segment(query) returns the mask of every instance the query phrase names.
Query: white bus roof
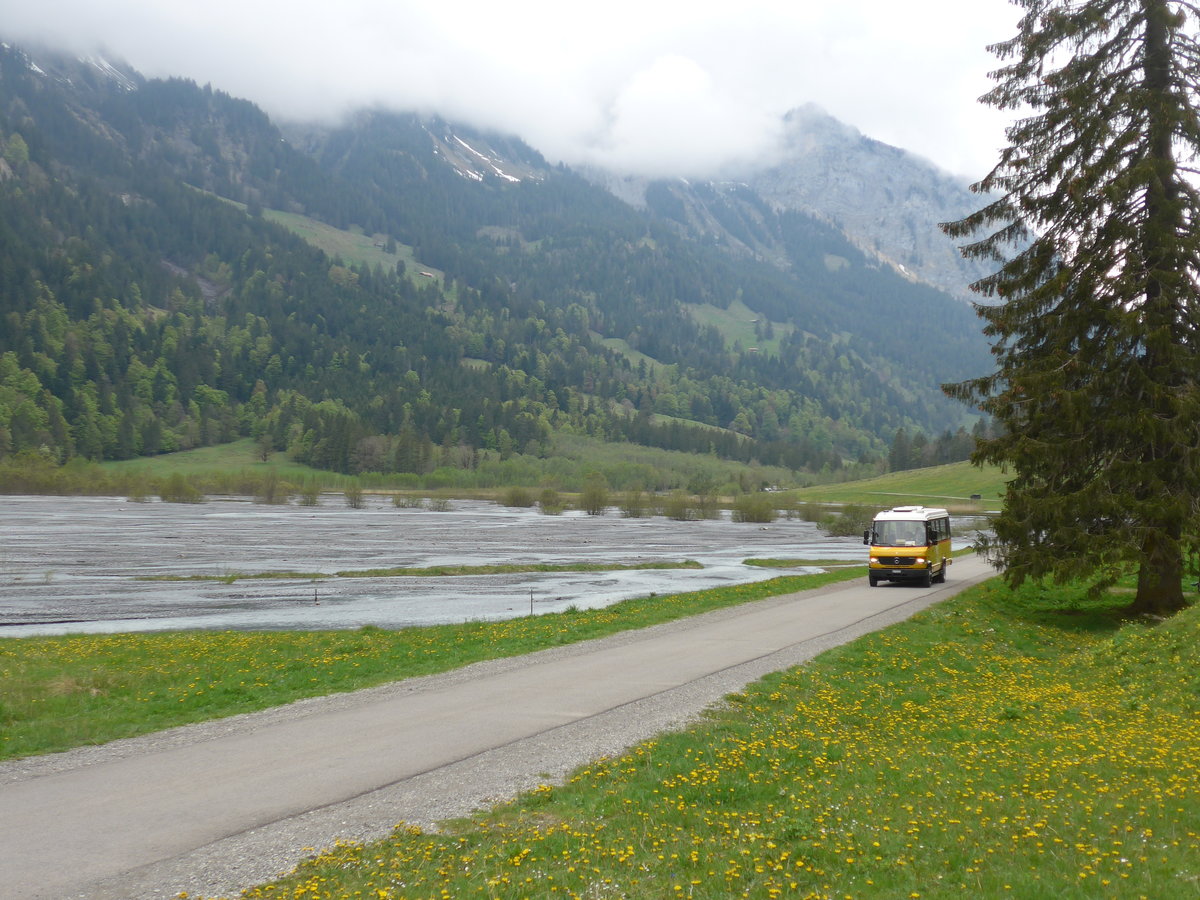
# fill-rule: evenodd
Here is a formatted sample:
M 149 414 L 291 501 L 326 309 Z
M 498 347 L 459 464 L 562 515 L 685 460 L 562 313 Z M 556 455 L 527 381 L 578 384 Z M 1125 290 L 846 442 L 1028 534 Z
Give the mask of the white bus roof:
M 880 512 L 875 516 L 875 521 L 927 521 L 937 518 L 948 517 L 948 511 L 943 508 L 929 508 L 921 506 L 903 506 Z

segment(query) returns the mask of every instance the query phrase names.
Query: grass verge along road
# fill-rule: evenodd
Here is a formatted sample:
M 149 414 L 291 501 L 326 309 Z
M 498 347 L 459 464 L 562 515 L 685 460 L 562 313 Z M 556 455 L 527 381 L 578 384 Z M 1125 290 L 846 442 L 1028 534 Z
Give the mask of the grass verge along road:
M 246 892 L 246 898 L 552 897 L 831 898 L 914 898 L 1009 897 L 1194 899 L 1200 887 L 1200 606 L 1164 622 L 1126 621 L 1114 610 L 1127 596 L 1091 602 L 1080 589 L 1027 587 L 1016 594 L 994 581 L 750 686 L 701 723 L 581 768 L 563 785 L 543 784 L 514 803 L 456 822 L 438 832 L 403 827 L 380 844 L 347 843 L 322 852 L 287 879 Z

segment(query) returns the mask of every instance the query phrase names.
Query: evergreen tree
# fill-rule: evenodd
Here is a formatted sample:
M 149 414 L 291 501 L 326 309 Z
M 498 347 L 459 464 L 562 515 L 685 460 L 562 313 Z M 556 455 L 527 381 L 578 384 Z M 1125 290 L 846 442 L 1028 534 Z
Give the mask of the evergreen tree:
M 962 249 L 966 255 L 996 261 L 1001 268 L 972 287 L 999 305 L 978 304 L 998 367 L 993 374 L 945 387 L 949 394 L 978 404 L 997 420 L 1003 433 L 980 441 L 974 460 L 1008 465 L 1014 473 L 996 529 L 994 555 L 1012 585 L 1030 578 L 1087 579 L 1098 592 L 1134 566 L 1139 573 L 1134 612 L 1167 613 L 1183 607 L 1183 557 L 1197 548 L 1196 517 L 1200 488 L 1200 348 L 1197 343 L 1197 285 L 1200 281 L 1200 196 L 1189 180 L 1189 167 L 1200 154 L 1200 126 L 1196 90 L 1200 75 L 1196 4 L 1176 0 L 1014 0 L 1025 10 L 1017 36 L 990 49 L 1008 63 L 992 75 L 997 84 L 982 101 L 1002 109 L 1022 110 L 996 167 L 974 188 L 995 198 L 972 216 L 942 227 L 953 237 L 983 234 Z
M 911 468 L 911 440 L 903 427 L 898 429 L 894 437 L 889 454 L 889 470 L 895 472 Z

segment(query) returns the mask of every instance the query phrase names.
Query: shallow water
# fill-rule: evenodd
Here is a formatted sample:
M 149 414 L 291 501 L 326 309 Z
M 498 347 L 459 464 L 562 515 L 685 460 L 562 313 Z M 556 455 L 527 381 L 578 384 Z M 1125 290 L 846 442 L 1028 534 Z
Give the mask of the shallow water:
M 197 505 L 131 501 L 121 498 L 16 496 L 0 497 L 0 636 L 183 629 L 354 628 L 369 624 L 389 628 L 477 620 L 498 620 L 529 614 L 605 606 L 630 597 L 695 590 L 772 578 L 786 572 L 744 565 L 744 559 L 756 557 L 863 560 L 863 545 L 853 538 L 828 538 L 809 522 L 782 520 L 766 525 L 734 523 L 727 519 L 682 523 L 662 517 L 626 520 L 613 510 L 598 518 L 577 512 L 554 516 L 477 501 L 452 501 L 449 512 L 395 508 L 386 498 L 368 497 L 364 509 L 350 509 L 340 495 L 325 497 L 317 507 L 257 504 L 247 499 L 220 499 Z M 222 575 L 272 572 L 331 573 L 389 567 L 547 563 L 632 563 L 686 559 L 702 563 L 698 570 L 531 573 L 453 577 L 243 579 L 227 584 L 216 581 L 145 581 L 148 575 Z

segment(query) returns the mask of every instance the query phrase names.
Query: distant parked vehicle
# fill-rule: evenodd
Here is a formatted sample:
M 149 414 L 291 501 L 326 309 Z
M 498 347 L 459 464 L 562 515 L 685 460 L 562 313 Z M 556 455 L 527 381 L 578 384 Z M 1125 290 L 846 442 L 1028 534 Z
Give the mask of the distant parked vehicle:
M 877 514 L 870 529 L 864 532 L 864 544 L 870 546 L 868 577 L 871 587 L 882 581 L 916 581 L 927 587 L 935 581 L 945 582 L 946 569 L 951 563 L 951 534 L 949 514 L 945 509 L 903 505 Z

